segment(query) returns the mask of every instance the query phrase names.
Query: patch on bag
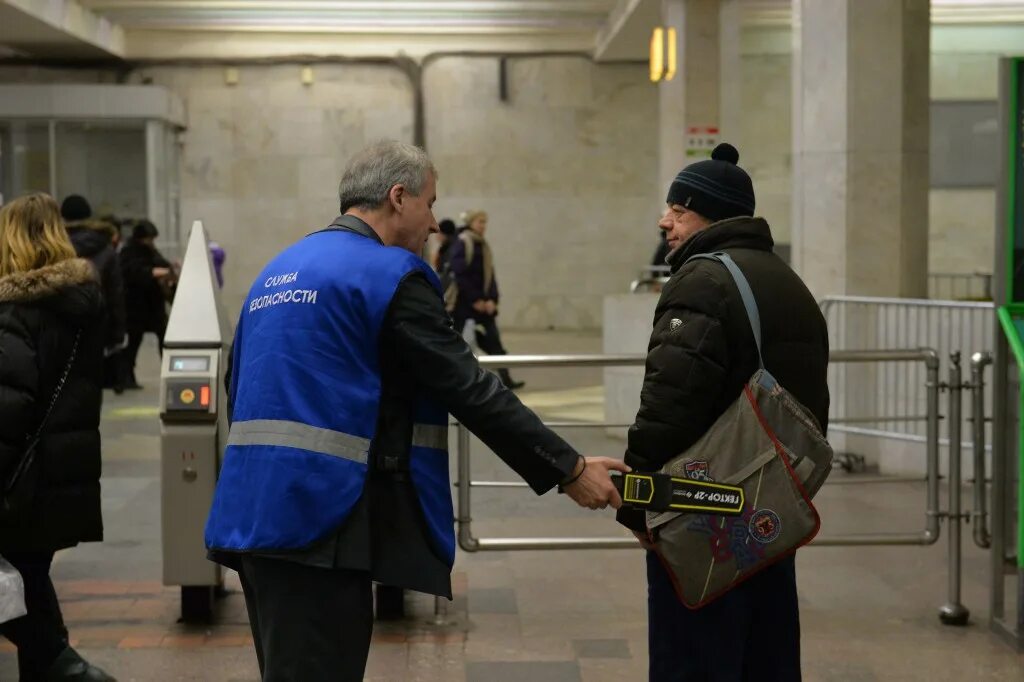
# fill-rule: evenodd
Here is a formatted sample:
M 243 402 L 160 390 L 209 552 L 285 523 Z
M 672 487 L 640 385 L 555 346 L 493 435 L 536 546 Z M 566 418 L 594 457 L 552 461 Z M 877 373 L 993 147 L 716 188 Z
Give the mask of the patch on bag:
M 697 460 L 684 463 L 684 471 L 687 478 L 700 481 L 713 482 L 713 480 L 709 475 L 709 465 L 707 461 Z
M 678 318 L 672 318 L 670 321 L 670 331 L 674 331 L 678 329 L 683 326 L 682 320 Z
M 759 543 L 766 544 L 773 542 L 780 536 L 782 528 L 781 520 L 775 512 L 769 509 L 761 509 L 756 512 L 750 517 L 749 526 L 749 535 Z
M 737 570 L 745 570 L 764 558 L 764 549 L 757 544 L 750 542 L 749 526 L 754 512 L 752 507 L 748 505 L 742 516 L 733 518 L 705 515 L 698 516 L 687 526 L 688 530 L 709 535 L 709 548 L 715 563 L 723 563 L 734 559 Z

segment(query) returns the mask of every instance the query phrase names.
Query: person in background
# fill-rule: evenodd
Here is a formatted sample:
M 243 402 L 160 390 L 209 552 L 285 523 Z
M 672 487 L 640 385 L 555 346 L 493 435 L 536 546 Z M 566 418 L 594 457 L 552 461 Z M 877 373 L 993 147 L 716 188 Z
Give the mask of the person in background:
M 458 286 L 451 269 L 451 247 L 456 238 L 456 227 L 453 220 L 445 218 L 438 223 L 439 233 L 439 241 L 438 248 L 434 255 L 432 266 L 439 276 L 444 294 L 445 307 L 450 316 L 453 312 L 457 300 Z
M 450 263 L 451 247 L 456 236 L 456 227 L 454 221 L 448 218 L 445 218 L 438 222 L 438 246 L 433 258 L 432 266 L 436 272 L 440 274 L 450 267 Z
M 452 315 L 456 331 L 461 333 L 467 321 L 471 319 L 475 322 L 476 339 L 478 347 L 489 355 L 503 355 L 508 354 L 502 344 L 496 321 L 498 313 L 499 294 L 491 249 L 484 237 L 488 223 L 488 214 L 483 211 L 471 211 L 466 216 L 466 226 L 460 232 L 451 249 L 451 267 L 458 289 L 457 299 L 453 308 Z M 523 387 L 525 382 L 512 380 L 508 369 L 497 370 L 504 386 L 515 389 Z
M 90 261 L 96 270 L 101 284 L 104 304 L 103 326 L 104 330 L 104 388 L 113 388 L 118 394 L 123 391 L 117 356 L 127 345 L 123 278 L 117 257 L 116 246 L 119 231 L 116 222 L 104 219 L 93 218 L 91 207 L 86 199 L 78 195 L 70 195 L 61 204 L 61 215 L 65 222 L 68 235 L 77 255 Z
M 20 680 L 103 682 L 115 679 L 84 660 L 71 646 L 50 574 L 54 553 L 81 543 L 103 540 L 100 492 L 101 454 L 99 433 L 104 333 L 102 296 L 94 267 L 87 260 L 76 258 L 56 201 L 46 194 L 33 194 L 13 200 L 0 210 L 0 475 L 5 484 L 26 453 L 26 444 L 37 437 L 30 478 L 28 502 L 0 519 L 0 552 L 23 576 L 27 614 L 0 625 L 0 633 L 17 647 Z
M 166 302 L 169 288 L 173 286 L 175 275 L 173 267 L 154 246 L 158 231 L 151 221 L 143 219 L 134 226 L 131 237 L 120 250 L 119 259 L 125 285 L 125 303 L 128 338 L 128 345 L 123 354 L 121 366 L 122 384 L 125 388 L 134 389 L 141 388 L 136 379 L 135 368 L 138 352 L 146 332 L 156 334 L 162 352 L 164 333 L 167 321 Z
M 659 231 L 659 242 L 652 259 L 651 265 L 657 267 L 667 267 L 666 258 L 671 251 L 666 235 L 665 231 Z
M 223 265 L 226 259 L 226 253 L 224 249 L 218 242 L 211 240 L 208 244 L 213 264 L 215 274 L 218 284 L 218 288 L 223 288 L 223 276 L 222 271 Z

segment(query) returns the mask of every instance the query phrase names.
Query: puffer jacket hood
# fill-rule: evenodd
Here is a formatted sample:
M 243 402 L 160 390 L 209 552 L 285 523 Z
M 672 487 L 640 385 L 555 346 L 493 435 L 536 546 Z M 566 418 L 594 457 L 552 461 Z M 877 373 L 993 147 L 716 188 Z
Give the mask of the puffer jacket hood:
M 0 303 L 34 303 L 39 307 L 48 308 L 77 324 L 99 315 L 102 311 L 102 301 L 98 286 L 81 286 L 88 283 L 96 284 L 96 273 L 90 262 L 82 258 L 73 258 L 45 267 L 25 272 L 14 273 L 0 278 Z
M 104 220 L 89 219 L 66 224 L 67 231 L 77 254 L 81 257 L 91 259 L 112 244 L 115 231 L 114 226 Z

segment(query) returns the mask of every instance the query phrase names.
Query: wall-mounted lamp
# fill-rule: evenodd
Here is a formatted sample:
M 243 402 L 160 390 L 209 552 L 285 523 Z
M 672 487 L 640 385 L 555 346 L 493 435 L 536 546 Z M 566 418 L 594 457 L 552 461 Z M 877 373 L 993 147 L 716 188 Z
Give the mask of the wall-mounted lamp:
M 674 27 L 657 27 L 653 29 L 650 45 L 650 78 L 652 82 L 668 81 L 673 79 L 677 71 L 677 33 Z
M 302 85 L 307 86 L 311 86 L 314 82 L 314 74 L 312 66 L 302 66 L 300 73 L 300 78 Z

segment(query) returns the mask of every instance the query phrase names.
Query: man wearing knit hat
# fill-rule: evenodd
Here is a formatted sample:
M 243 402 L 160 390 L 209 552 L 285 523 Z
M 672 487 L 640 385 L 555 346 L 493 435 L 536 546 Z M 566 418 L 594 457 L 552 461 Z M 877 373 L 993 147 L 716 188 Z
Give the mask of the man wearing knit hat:
M 629 433 L 625 462 L 638 471 L 654 471 L 695 444 L 736 399 L 759 366 L 756 345 L 739 290 L 725 267 L 709 259 L 690 260 L 698 254 L 727 252 L 749 281 L 759 308 L 764 366 L 826 427 L 829 401 L 826 379 L 828 340 L 826 325 L 814 298 L 797 275 L 774 252 L 770 227 L 764 219 L 754 217 L 755 196 L 751 179 L 737 164 L 740 156 L 733 146 L 724 143 L 715 149 L 710 160 L 693 163 L 678 173 L 668 192 L 666 209 L 659 223 L 671 248 L 666 260 L 672 273 L 657 305 L 639 411 Z M 677 598 L 669 575 L 652 550 L 647 552 L 650 682 L 769 680 L 787 682 L 800 679 L 800 639 L 794 556 L 783 559 L 700 609 L 690 610 Z M 635 532 L 648 551 L 652 546 L 643 511 L 621 509 L 618 520 Z

